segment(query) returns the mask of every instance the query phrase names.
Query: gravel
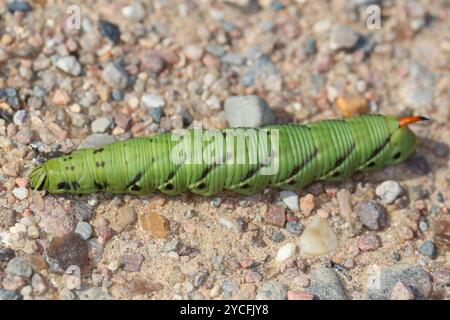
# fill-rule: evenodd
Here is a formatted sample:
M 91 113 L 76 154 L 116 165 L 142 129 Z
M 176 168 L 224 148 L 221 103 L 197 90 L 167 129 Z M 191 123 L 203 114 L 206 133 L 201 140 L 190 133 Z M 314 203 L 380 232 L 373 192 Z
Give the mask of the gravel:
M 367 285 L 368 289 L 366 299 L 380 300 L 382 299 L 386 300 L 391 297 L 391 293 L 395 285 L 400 281 L 406 286 L 408 286 L 414 293 L 416 299 L 425 299 L 430 296 L 432 289 L 432 285 L 431 278 L 428 272 L 421 268 L 416 266 L 405 264 L 396 264 L 381 270 L 378 266 L 369 277 Z
M 264 125 L 275 123 L 275 116 L 268 103 L 258 96 L 253 95 L 251 96 L 236 96 L 228 98 L 225 102 L 224 108 L 227 119 L 229 123 L 230 127 L 260 127 Z
M 359 37 L 358 33 L 354 29 L 349 26 L 345 25 L 336 25 L 331 29 L 330 40 L 330 47 L 332 50 L 351 49 L 357 44 Z
M 311 293 L 321 300 L 347 300 L 348 298 L 344 288 L 336 272 L 331 268 L 327 268 L 322 267 L 314 269 L 310 272 L 309 276 L 311 281 L 309 287 L 304 291 Z
M 379 230 L 385 227 L 387 223 L 387 216 L 386 211 L 381 205 L 376 202 L 372 201 L 364 201 L 359 203 L 355 206 L 354 210 L 357 214 L 362 224 L 371 230 Z
M 124 89 L 128 86 L 129 82 L 129 77 L 127 73 L 121 66 L 116 63 L 110 63 L 108 64 L 107 64 L 102 73 L 102 77 L 103 79 L 107 84 L 113 88 L 120 89 Z
M 426 240 L 420 245 L 419 249 L 420 253 L 426 256 L 434 259 L 437 255 L 437 249 L 433 241 L 431 240 Z
M 32 274 L 32 268 L 30 262 L 24 258 L 20 257 L 16 257 L 9 261 L 5 270 L 6 273 L 27 278 L 30 278 Z
M 303 229 L 303 225 L 299 222 L 295 221 L 288 221 L 285 226 L 287 231 L 290 233 L 294 235 L 300 235 Z
M 79 76 L 82 70 L 81 66 L 76 57 L 72 56 L 65 56 L 67 57 L 62 57 L 57 60 L 56 66 L 63 71 L 73 76 Z
M 86 240 L 90 238 L 92 234 L 92 227 L 89 223 L 81 221 L 77 224 L 75 231 L 83 240 Z
M 288 243 L 284 245 L 278 250 L 278 252 L 276 258 L 275 258 L 277 262 L 282 262 L 288 259 L 294 255 L 296 251 L 296 245 L 293 243 Z
M 93 121 L 91 125 L 91 130 L 95 133 L 102 133 L 106 131 L 112 127 L 113 121 L 111 117 L 102 117 Z
M 287 293 L 288 289 L 286 285 L 279 283 L 275 281 L 267 281 L 262 284 L 258 291 L 256 298 L 258 300 L 285 300 L 287 297 Z
M 112 43 L 116 44 L 119 42 L 120 38 L 120 31 L 119 27 L 115 24 L 104 20 L 100 20 L 99 23 L 99 27 L 102 34 L 104 36 L 109 39 Z
M 280 194 L 280 196 L 282 200 L 290 210 L 294 211 L 298 211 L 299 209 L 299 198 L 297 194 L 295 192 L 291 191 L 281 191 Z

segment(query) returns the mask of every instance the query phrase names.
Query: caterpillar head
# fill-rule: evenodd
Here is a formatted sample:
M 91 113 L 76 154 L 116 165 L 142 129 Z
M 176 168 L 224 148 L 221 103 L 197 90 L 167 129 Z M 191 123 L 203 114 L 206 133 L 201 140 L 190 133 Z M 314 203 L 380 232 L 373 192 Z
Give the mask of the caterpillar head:
M 408 127 L 409 124 L 425 120 L 429 120 L 424 117 L 405 117 L 398 120 L 392 132 L 390 142 L 390 151 L 386 161 L 387 164 L 390 165 L 396 164 L 404 161 L 410 157 L 414 152 L 417 146 L 418 142 L 417 138 L 413 131 Z
M 45 169 L 43 165 L 40 165 L 33 169 L 33 170 L 30 174 L 30 185 L 32 189 L 37 190 L 42 190 L 46 188 L 48 183 L 47 174 Z

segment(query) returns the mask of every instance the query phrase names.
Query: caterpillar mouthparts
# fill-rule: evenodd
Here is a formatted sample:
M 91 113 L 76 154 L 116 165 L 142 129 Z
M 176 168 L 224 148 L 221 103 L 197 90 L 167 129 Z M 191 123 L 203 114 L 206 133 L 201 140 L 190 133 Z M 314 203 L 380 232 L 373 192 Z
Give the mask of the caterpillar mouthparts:
M 30 175 L 30 184 L 33 190 L 43 190 L 45 183 L 47 179 L 47 174 L 45 169 L 42 164 L 34 168 Z

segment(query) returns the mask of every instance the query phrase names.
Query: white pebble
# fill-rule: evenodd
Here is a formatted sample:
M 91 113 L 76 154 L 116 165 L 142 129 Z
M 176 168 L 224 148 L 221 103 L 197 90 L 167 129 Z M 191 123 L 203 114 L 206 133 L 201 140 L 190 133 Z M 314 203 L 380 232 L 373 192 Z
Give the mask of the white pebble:
M 276 261 L 278 262 L 282 262 L 286 260 L 295 254 L 296 250 L 296 245 L 293 243 L 288 243 L 284 245 L 278 250 L 278 252 L 276 257 Z
M 392 180 L 388 180 L 378 185 L 375 191 L 376 195 L 380 197 L 383 201 L 384 203 L 389 204 L 393 203 L 396 199 L 402 195 L 403 191 L 402 187 L 400 185 L 397 181 Z
M 294 211 L 298 211 L 299 209 L 299 199 L 298 194 L 292 191 L 289 191 L 285 190 L 287 191 L 282 191 L 280 192 L 280 196 L 282 200 L 290 210 Z
M 27 188 L 23 187 L 16 187 L 18 188 L 14 188 L 12 192 L 15 197 L 20 200 L 24 200 L 28 196 L 28 192 Z
M 220 224 L 225 227 L 229 229 L 233 229 L 232 230 L 236 229 L 236 225 L 230 220 L 226 218 L 223 218 L 223 217 L 219 219 L 219 224 Z

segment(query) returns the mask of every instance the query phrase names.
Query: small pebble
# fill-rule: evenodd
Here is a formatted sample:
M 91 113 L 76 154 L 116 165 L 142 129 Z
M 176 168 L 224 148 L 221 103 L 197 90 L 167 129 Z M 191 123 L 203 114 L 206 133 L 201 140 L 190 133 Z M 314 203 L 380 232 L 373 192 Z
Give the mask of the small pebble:
M 370 233 L 360 236 L 359 241 L 359 246 L 360 250 L 365 252 L 369 251 L 373 251 L 377 249 L 381 246 L 380 238 L 374 233 Z
M 76 233 L 84 240 L 86 240 L 90 238 L 92 234 L 92 227 L 89 223 L 82 221 L 80 221 L 77 225 L 75 232 Z
M 273 206 L 271 207 L 270 207 L 265 216 L 264 219 L 267 223 L 276 226 L 280 227 L 284 227 L 286 220 L 285 208 L 281 206 Z
M 169 221 L 165 218 L 157 213 L 153 211 L 149 212 L 139 216 L 139 223 L 140 227 L 150 235 L 155 238 L 164 239 L 169 235 Z
M 142 254 L 136 253 L 126 253 L 120 257 L 119 262 L 120 267 L 125 271 L 130 272 L 139 272 L 141 268 L 141 266 L 144 260 L 144 256 Z
M 287 299 L 290 300 L 314 300 L 315 297 L 314 294 L 308 293 L 309 292 L 293 291 L 291 290 L 287 292 Z
M 63 71 L 71 75 L 76 76 L 80 75 L 81 71 L 81 66 L 75 56 L 66 56 L 66 57 L 62 57 L 57 60 L 56 66 Z
M 275 259 L 278 262 L 282 262 L 288 259 L 294 255 L 296 251 L 296 245 L 293 243 L 288 243 L 284 245 L 278 250 L 278 251 L 277 255 Z
M 5 272 L 12 275 L 20 276 L 26 278 L 30 278 L 32 274 L 32 267 L 30 262 L 24 258 L 22 257 L 16 257 L 11 260 L 8 263 L 6 267 Z
M 397 181 L 391 180 L 387 180 L 382 183 L 376 187 L 375 192 L 376 195 L 380 197 L 383 201 L 384 203 L 389 204 L 393 203 L 394 201 L 402 195 L 403 191 L 402 187 L 400 185 Z
M 310 194 L 308 194 L 305 196 L 300 198 L 300 208 L 303 215 L 307 217 L 311 214 L 315 207 L 314 199 L 314 195 Z
M 348 49 L 352 49 L 357 43 L 359 36 L 357 32 L 349 26 L 337 24 L 332 28 L 330 36 L 330 48 L 333 50 Z
M 104 20 L 100 20 L 99 23 L 100 30 L 103 36 L 107 37 L 112 43 L 116 44 L 119 42 L 120 38 L 120 31 L 119 27 L 115 24 L 112 23 Z
M 300 222 L 294 221 L 288 221 L 285 226 L 288 232 L 292 234 L 297 235 L 301 234 L 302 230 L 303 230 L 303 226 Z
M 358 96 L 343 96 L 337 98 L 336 103 L 339 110 L 344 117 L 349 117 L 355 115 L 369 113 L 369 108 L 368 101 L 364 97 Z
M 287 286 L 278 282 L 274 281 L 266 281 L 268 282 L 264 282 L 258 291 L 256 298 L 256 300 L 284 300 L 287 298 L 287 294 L 288 290 Z
M 290 210 L 294 211 L 298 211 L 299 209 L 299 199 L 298 194 L 292 191 L 281 191 L 280 194 L 280 196 L 282 200 Z
M 385 227 L 387 222 L 387 215 L 385 209 L 380 205 L 376 202 L 372 201 L 362 201 L 357 204 L 354 209 L 358 216 L 362 224 L 371 230 L 379 230 Z
M 422 254 L 429 257 L 433 259 L 436 258 L 437 254 L 437 249 L 435 245 L 432 240 L 426 240 L 420 245 L 419 250 Z
M 102 117 L 97 119 L 92 122 L 91 127 L 92 132 L 97 133 L 102 133 L 106 131 L 112 126 L 113 122 L 111 118 L 109 117 Z
M 401 281 L 398 281 L 394 286 L 391 293 L 390 299 L 393 300 L 414 300 L 414 292 L 406 285 Z
M 23 187 L 16 187 L 18 188 L 14 188 L 12 192 L 17 199 L 22 200 L 26 199 L 28 196 L 28 189 Z
M 128 86 L 129 80 L 129 78 L 127 72 L 120 66 L 114 63 L 109 63 L 104 69 L 102 73 L 102 77 L 105 82 L 110 86 L 113 88 L 120 89 L 124 89 Z
M 300 237 L 300 247 L 302 254 L 315 256 L 324 254 L 335 250 L 338 246 L 338 240 L 336 234 L 326 221 L 316 217 L 308 224 Z
M 267 102 L 258 96 L 253 95 L 251 96 L 236 96 L 230 97 L 225 101 L 224 108 L 227 119 L 229 123 L 230 127 L 260 127 L 264 125 L 275 123 L 275 116 L 272 110 L 267 103 Z
M 15 125 L 21 126 L 25 124 L 29 118 L 29 112 L 26 110 L 19 110 L 14 114 L 13 119 Z

